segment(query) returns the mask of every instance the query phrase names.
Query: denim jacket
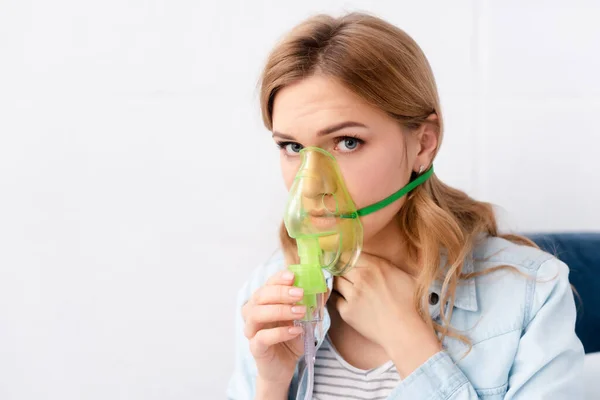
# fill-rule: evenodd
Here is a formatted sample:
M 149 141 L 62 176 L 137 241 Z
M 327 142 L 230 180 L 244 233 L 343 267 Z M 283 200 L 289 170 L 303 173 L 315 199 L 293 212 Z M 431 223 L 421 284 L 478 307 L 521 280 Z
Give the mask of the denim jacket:
M 463 266 L 463 273 L 475 272 L 501 265 L 513 266 L 522 274 L 506 269 L 475 277 L 458 285 L 450 326 L 468 336 L 473 348 L 467 353 L 468 345 L 454 338 L 444 338 L 442 351 L 434 355 L 399 383 L 388 396 L 388 400 L 450 399 L 455 400 L 490 399 L 527 399 L 577 400 L 583 397 L 582 374 L 584 355 L 583 346 L 574 331 L 576 312 L 573 293 L 569 283 L 567 265 L 551 255 L 535 248 L 515 244 L 497 237 L 488 237 L 481 240 Z M 278 252 L 268 262 L 256 269 L 238 294 L 236 314 L 235 343 L 235 366 L 227 388 L 227 395 L 230 400 L 254 400 L 257 369 L 243 333 L 243 322 L 239 310 L 255 290 L 264 284 L 268 277 L 285 266 L 282 253 Z M 300 361 L 290 385 L 288 399 L 295 399 L 297 392 L 303 400 L 306 380 Z M 439 321 L 440 302 L 429 307 L 432 318 Z M 441 283 L 435 281 L 429 292 L 440 294 Z M 325 333 L 330 325 L 329 316 L 325 310 L 324 327 Z M 331 286 L 332 280 L 329 276 L 327 285 Z M 319 347 L 323 340 L 322 336 L 318 341 Z

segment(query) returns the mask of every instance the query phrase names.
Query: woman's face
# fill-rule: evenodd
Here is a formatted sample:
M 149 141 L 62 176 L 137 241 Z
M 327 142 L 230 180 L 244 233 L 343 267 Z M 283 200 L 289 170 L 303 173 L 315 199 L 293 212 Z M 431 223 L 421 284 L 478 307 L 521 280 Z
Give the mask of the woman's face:
M 405 132 L 398 122 L 380 110 L 371 106 L 334 79 L 317 74 L 280 90 L 274 99 L 273 112 L 273 137 L 281 149 L 281 168 L 286 186 L 289 191 L 301 163 L 299 152 L 303 147 L 316 146 L 329 151 L 337 160 L 349 193 L 358 209 L 380 201 L 398 190 L 408 183 L 413 170 L 418 171 L 421 161 L 426 168 L 430 164 L 420 158 L 423 148 L 419 141 L 419 134 Z M 380 210 L 362 218 L 365 244 L 389 225 L 404 203 L 405 197 Z

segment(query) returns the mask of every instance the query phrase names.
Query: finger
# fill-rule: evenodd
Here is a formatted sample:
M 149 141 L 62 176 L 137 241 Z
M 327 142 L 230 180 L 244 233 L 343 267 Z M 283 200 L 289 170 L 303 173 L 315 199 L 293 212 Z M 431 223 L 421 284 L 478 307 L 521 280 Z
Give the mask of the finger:
M 251 351 L 254 356 L 259 357 L 263 355 L 271 346 L 296 338 L 304 329 L 300 326 L 285 326 L 283 327 L 279 327 L 268 329 L 263 329 L 256 333 L 256 334 L 250 342 Z
M 287 270 L 281 270 L 273 275 L 267 280 L 266 285 L 285 285 L 292 286 L 294 279 L 294 272 Z
M 337 306 L 343 303 L 347 303 L 347 301 L 339 292 L 335 291 L 333 291 L 331 297 L 331 301 Z
M 293 305 L 276 304 L 278 305 L 254 305 L 248 312 L 244 329 L 244 333 L 247 338 L 251 338 L 255 336 L 257 332 L 263 328 L 264 324 L 278 322 L 282 322 L 298 320 L 302 318 L 306 312 L 306 306 Z
M 279 271 L 269 278 L 265 284 L 265 286 L 274 285 L 285 285 L 289 287 L 293 284 L 294 278 L 293 272 L 287 270 Z M 264 286 L 257 290 L 243 306 L 241 312 L 243 320 L 246 321 L 251 310 L 254 305 L 257 298 L 256 292 L 260 291 Z M 296 296 L 296 291 L 289 295 L 292 296 Z
M 378 256 L 362 251 L 360 254 L 355 266 L 355 268 L 366 268 L 374 266 L 379 266 L 392 265 L 391 261 L 385 258 Z M 349 259 L 349 256 L 342 254 L 341 257 L 343 259 Z
M 383 259 L 377 256 L 361 251 L 354 265 L 355 268 L 359 268 L 368 266 L 372 263 Z M 354 257 L 354 254 L 350 252 L 345 252 L 340 255 L 340 262 L 346 263 L 350 261 L 351 257 Z
M 359 259 L 359 264 L 364 267 L 370 268 L 377 267 L 375 268 L 385 269 L 391 267 L 396 267 L 391 261 L 385 258 L 368 253 L 362 252 Z
M 346 308 L 347 310 L 348 303 L 344 297 L 338 293 L 334 291 L 332 294 L 331 299 L 335 307 L 339 314 L 343 317 L 345 314 Z
M 342 277 L 348 281 L 352 283 L 356 281 L 359 281 L 364 268 L 357 264 L 355 267 L 346 272 L 342 275 L 339 277 Z
M 348 298 L 354 290 L 354 285 L 347 279 L 343 276 L 339 276 L 334 279 L 333 287 L 334 291 L 336 291 L 342 296 L 345 298 Z
M 280 304 L 292 304 L 301 300 L 303 296 L 304 292 L 302 288 L 284 285 L 267 285 L 260 288 L 254 293 L 252 301 L 257 305 Z

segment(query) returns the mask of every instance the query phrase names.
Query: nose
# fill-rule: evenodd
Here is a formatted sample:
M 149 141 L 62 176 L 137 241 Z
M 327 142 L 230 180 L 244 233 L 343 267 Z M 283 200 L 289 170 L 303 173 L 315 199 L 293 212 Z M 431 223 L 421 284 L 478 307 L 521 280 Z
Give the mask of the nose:
M 325 187 L 326 186 L 321 176 L 313 175 L 304 175 L 302 178 L 302 195 L 307 198 L 312 199 L 319 198 L 326 192 Z
M 337 188 L 337 183 L 334 170 L 331 165 L 331 160 L 326 156 L 317 152 L 312 152 L 307 154 L 302 167 L 301 176 L 303 180 L 303 184 L 302 191 L 304 196 L 310 198 L 320 198 L 324 195 L 336 194 Z

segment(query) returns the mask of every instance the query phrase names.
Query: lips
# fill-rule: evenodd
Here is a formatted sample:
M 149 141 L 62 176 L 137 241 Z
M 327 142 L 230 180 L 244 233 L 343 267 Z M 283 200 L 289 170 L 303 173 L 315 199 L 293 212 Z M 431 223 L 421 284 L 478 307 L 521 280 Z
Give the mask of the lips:
M 329 229 L 333 227 L 337 224 L 337 219 L 335 216 L 331 215 L 322 215 L 318 216 L 312 215 L 310 217 L 311 224 L 315 227 L 319 229 Z
M 321 209 L 319 210 L 312 210 L 308 212 L 308 215 L 312 217 L 335 217 L 335 215 L 325 210 Z

